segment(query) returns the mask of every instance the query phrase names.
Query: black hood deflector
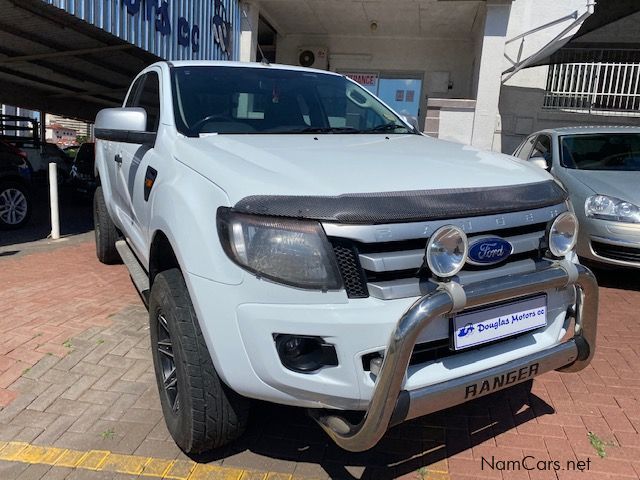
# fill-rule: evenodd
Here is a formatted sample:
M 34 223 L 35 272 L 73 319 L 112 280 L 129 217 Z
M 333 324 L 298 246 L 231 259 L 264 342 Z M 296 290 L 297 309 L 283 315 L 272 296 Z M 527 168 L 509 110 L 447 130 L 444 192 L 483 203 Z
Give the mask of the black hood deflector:
M 335 222 L 346 224 L 382 224 L 449 219 L 507 213 L 547 207 L 560 204 L 567 200 L 567 193 L 554 180 L 503 187 L 447 189 L 353 194 L 335 196 L 278 196 L 260 195 L 245 197 L 235 205 L 234 210 L 244 213 Z

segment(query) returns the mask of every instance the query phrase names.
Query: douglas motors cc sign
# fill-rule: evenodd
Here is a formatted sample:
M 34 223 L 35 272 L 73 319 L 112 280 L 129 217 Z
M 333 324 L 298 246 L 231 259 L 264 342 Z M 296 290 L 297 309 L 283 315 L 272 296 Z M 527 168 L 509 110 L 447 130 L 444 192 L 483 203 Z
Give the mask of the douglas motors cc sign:
M 169 0 L 122 0 L 129 16 L 144 15 L 144 20 L 153 23 L 157 32 L 164 36 L 171 36 L 174 32 L 171 21 Z M 214 13 L 209 21 L 214 40 L 224 54 L 231 56 L 231 43 L 232 27 L 226 7 L 221 0 L 211 0 L 214 4 Z M 200 52 L 200 36 L 201 26 L 195 23 L 192 26 L 186 17 L 180 16 L 177 21 L 176 32 L 178 45 L 191 48 L 194 53 Z

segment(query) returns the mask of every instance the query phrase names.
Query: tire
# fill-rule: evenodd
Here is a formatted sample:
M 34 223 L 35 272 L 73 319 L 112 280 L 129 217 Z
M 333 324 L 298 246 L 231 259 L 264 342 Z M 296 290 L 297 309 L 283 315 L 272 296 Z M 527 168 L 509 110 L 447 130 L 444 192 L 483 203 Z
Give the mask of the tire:
M 32 202 L 30 192 L 26 185 L 19 181 L 11 180 L 0 181 L 0 229 L 8 230 L 22 228 L 28 221 L 32 211 Z
M 196 454 L 224 446 L 239 437 L 246 428 L 249 411 L 249 400 L 239 395 L 223 384 L 216 372 L 204 339 L 181 271 L 175 268 L 158 273 L 150 292 L 149 308 L 151 348 L 162 409 L 167 427 L 176 444 L 187 454 Z
M 94 194 L 93 205 L 94 229 L 95 233 L 96 253 L 97 257 L 101 263 L 111 265 L 121 263 L 121 258 L 116 248 L 115 244 L 119 237 L 118 232 L 108 213 L 102 190 L 102 187 L 98 186 Z

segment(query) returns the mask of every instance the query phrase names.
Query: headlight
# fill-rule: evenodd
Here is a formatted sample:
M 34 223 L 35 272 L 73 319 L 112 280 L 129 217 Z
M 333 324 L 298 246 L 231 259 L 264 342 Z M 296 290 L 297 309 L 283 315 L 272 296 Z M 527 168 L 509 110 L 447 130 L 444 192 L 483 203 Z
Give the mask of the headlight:
M 612 196 L 602 195 L 594 195 L 586 199 L 585 206 L 585 213 L 587 217 L 623 222 L 636 223 L 640 223 L 640 207 Z
M 302 288 L 311 289 L 333 290 L 341 288 L 342 283 L 333 251 L 320 224 L 316 222 L 241 214 L 235 213 L 226 208 L 219 208 L 218 213 L 218 231 L 223 248 L 232 261 L 258 276 L 270 279 L 277 282 Z
M 570 253 L 576 245 L 578 233 L 578 221 L 576 215 L 571 212 L 564 212 L 557 216 L 548 228 L 547 237 L 548 246 L 551 254 L 557 257 L 563 257 Z
M 437 229 L 429 239 L 426 250 L 426 258 L 428 266 L 434 275 L 445 278 L 450 277 L 458 273 L 462 268 L 467 260 L 468 246 L 468 242 L 466 234 L 459 228 L 451 225 L 447 225 Z

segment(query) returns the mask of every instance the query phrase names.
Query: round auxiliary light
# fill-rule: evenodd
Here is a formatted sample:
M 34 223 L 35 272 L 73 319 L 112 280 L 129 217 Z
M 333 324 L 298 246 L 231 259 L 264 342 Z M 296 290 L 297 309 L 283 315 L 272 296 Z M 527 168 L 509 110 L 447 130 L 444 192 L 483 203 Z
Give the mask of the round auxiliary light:
M 466 234 L 458 227 L 449 225 L 438 228 L 429 239 L 426 250 L 426 258 L 428 266 L 432 273 L 438 277 L 446 278 L 457 274 L 462 268 L 467 260 L 468 248 L 468 242 Z
M 575 214 L 571 212 L 564 212 L 556 217 L 551 224 L 548 230 L 548 241 L 549 251 L 556 257 L 563 257 L 570 253 L 574 248 L 576 244 L 578 236 L 578 220 Z

